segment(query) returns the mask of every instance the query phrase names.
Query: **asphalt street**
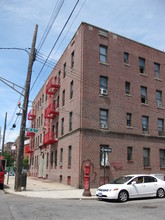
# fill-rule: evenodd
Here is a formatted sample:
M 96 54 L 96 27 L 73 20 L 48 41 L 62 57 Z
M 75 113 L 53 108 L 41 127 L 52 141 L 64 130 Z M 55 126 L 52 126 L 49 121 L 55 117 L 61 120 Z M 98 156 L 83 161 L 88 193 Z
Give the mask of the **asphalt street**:
M 132 219 L 137 220 L 141 219 L 148 220 L 165 220 L 165 198 L 161 199 L 149 199 L 131 200 L 125 203 L 120 203 L 112 201 L 100 201 L 96 199 L 92 200 L 70 199 L 55 199 L 35 198 L 6 194 L 1 189 L 0 194 L 0 220 L 33 220 L 37 219 L 44 220 L 120 220 L 125 220 Z

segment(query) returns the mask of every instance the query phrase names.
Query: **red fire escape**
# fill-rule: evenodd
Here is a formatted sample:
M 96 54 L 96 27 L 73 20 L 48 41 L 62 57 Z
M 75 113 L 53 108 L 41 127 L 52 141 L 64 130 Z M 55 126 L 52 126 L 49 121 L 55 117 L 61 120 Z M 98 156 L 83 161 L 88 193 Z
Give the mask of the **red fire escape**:
M 55 100 L 53 100 L 53 96 L 60 87 L 60 84 L 58 79 L 56 78 L 58 77 L 52 77 L 49 81 L 47 85 L 46 86 L 46 93 L 48 96 L 48 105 L 46 109 L 45 110 L 44 118 L 46 119 L 46 133 L 44 133 L 43 140 L 43 145 L 47 145 L 52 144 L 59 141 L 58 140 L 57 137 L 58 137 L 57 133 L 52 127 L 52 119 L 56 117 L 59 113 L 59 103 Z
M 28 136 L 30 140 L 30 142 L 25 148 L 25 152 L 30 154 L 34 152 L 34 141 L 33 140 L 35 133 L 31 131 L 27 131 L 26 134 L 27 138 Z M 35 119 L 36 115 L 36 113 L 34 109 L 31 109 L 28 114 L 28 120 L 34 121 L 33 120 Z

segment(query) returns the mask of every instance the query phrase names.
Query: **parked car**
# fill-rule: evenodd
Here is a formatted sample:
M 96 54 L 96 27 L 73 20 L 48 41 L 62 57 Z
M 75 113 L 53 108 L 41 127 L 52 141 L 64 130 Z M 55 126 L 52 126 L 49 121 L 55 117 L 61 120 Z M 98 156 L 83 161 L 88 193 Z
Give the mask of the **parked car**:
M 96 195 L 99 199 L 115 199 L 121 202 L 125 202 L 129 199 L 134 198 L 151 197 L 155 197 L 162 198 L 165 196 L 165 181 L 162 180 L 152 175 L 141 175 L 137 174 L 135 175 L 128 175 L 122 176 L 118 178 L 111 182 L 111 183 L 100 186 L 97 190 Z
M 0 189 L 3 189 L 4 187 L 4 178 L 5 178 L 3 166 L 0 164 Z

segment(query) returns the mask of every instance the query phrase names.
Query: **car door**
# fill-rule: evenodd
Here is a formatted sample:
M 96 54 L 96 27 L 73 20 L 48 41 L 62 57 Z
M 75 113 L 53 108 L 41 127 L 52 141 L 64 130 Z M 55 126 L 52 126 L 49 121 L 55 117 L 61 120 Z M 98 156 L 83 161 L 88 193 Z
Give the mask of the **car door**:
M 144 176 L 140 176 L 135 178 L 129 183 L 129 192 L 130 198 L 137 198 L 144 197 L 146 192 L 145 193 L 145 189 Z
M 144 182 L 145 192 L 146 196 L 155 196 L 157 191 L 158 185 L 157 179 L 151 176 L 145 176 L 144 178 Z

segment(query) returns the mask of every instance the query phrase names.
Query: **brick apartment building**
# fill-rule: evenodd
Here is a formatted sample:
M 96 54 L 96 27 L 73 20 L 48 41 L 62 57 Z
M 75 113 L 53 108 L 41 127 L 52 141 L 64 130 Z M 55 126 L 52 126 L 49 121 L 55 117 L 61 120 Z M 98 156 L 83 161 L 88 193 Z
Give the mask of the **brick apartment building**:
M 84 166 L 87 161 L 90 165 L 91 169 L 91 187 L 96 187 L 103 183 L 104 177 L 107 181 L 117 177 L 122 174 L 143 173 L 160 173 L 165 174 L 165 137 L 164 132 L 165 108 L 165 53 L 134 41 L 86 23 L 82 23 L 48 78 L 33 102 L 33 106 L 28 115 L 28 119 L 31 120 L 31 127 L 39 129 L 37 133 L 29 132 L 26 135 L 30 137 L 31 143 L 26 150 L 31 155 L 30 166 L 30 171 L 32 176 L 48 179 L 81 188 L 83 184 Z M 103 153 L 106 148 L 112 148 L 112 153 Z

